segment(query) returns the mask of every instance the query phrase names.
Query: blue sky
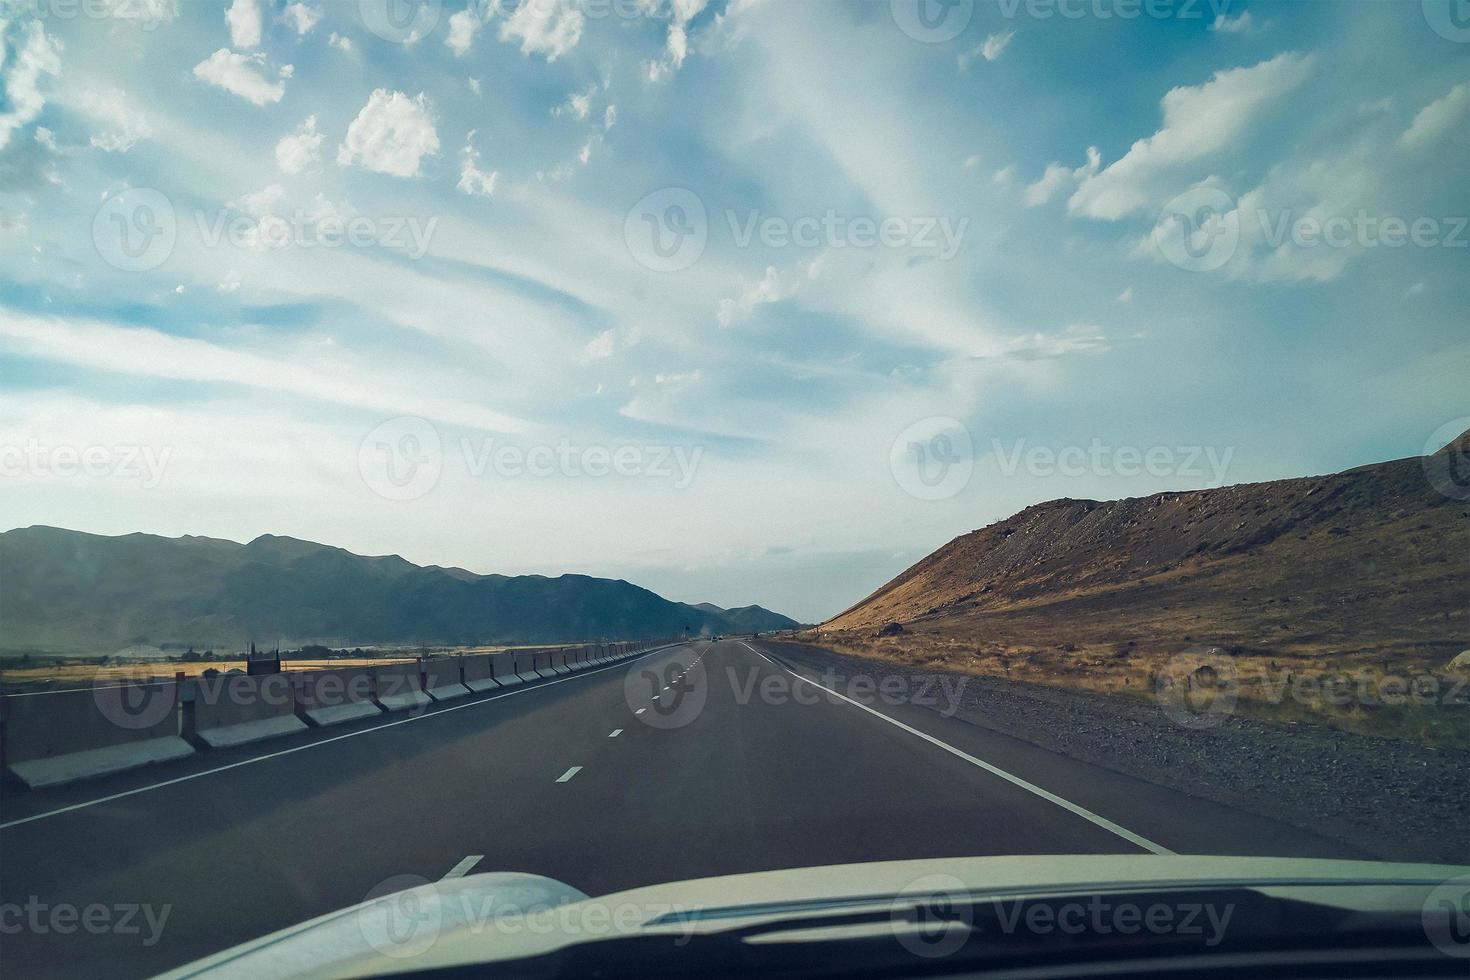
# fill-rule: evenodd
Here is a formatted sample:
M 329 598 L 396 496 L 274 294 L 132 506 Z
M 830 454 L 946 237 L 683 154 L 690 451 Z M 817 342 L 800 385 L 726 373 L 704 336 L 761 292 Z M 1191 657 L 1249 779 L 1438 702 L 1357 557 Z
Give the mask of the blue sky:
M 948 539 L 1054 496 L 1108 498 L 1321 472 L 1420 452 L 1466 417 L 1470 351 L 1470 35 L 1449 2 L 1225 4 L 1224 0 L 915 0 L 854 4 L 613 0 L 511 2 L 23 0 L 0 5 L 0 498 L 5 524 L 248 538 L 267 531 L 485 572 L 582 572 L 628 578 L 678 600 L 761 604 L 810 620 L 832 615 Z

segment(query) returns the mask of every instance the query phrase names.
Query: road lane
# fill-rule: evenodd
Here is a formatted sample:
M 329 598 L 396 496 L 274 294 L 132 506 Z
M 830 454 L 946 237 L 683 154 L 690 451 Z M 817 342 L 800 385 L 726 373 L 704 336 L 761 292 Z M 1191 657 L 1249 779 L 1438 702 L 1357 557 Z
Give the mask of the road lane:
M 128 977 L 152 973 L 397 887 L 441 879 L 475 855 L 474 871 L 521 871 L 549 875 L 591 894 L 688 877 L 856 861 L 983 854 L 1139 852 L 1142 848 L 1075 812 L 934 744 L 934 738 L 1177 851 L 1203 850 L 1244 815 L 1155 787 L 1141 790 L 1124 777 L 981 731 L 918 706 L 881 707 L 913 729 L 899 728 L 790 675 L 810 668 L 736 641 L 697 641 L 607 668 L 561 678 L 402 724 L 256 755 L 263 760 L 212 772 L 0 829 L 0 902 L 57 906 L 138 905 L 169 911 L 160 942 L 145 946 L 145 936 L 26 930 L 1 936 L 7 973 Z M 0 816 L 43 813 L 45 793 L 0 807 Z M 1149 809 L 1170 810 L 1162 823 Z

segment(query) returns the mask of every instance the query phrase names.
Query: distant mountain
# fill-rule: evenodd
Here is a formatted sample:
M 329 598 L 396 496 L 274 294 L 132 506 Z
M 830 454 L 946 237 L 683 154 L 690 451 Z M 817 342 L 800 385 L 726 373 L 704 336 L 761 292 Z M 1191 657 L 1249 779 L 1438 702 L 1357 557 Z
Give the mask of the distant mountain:
M 1034 505 L 1000 522 L 957 537 L 821 627 L 823 634 L 882 635 L 891 646 L 953 650 L 956 657 L 996 652 L 1027 657 L 1066 651 L 1079 660 L 1150 647 L 1166 651 L 1192 643 L 1223 644 L 1237 651 L 1289 656 L 1343 655 L 1378 664 L 1390 658 L 1440 665 L 1469 645 L 1470 567 L 1470 432 L 1433 454 L 1359 467 L 1335 474 L 1107 501 L 1060 499 Z
M 791 629 L 800 625 L 796 621 L 757 605 L 729 608 L 723 608 L 707 603 L 700 603 L 693 607 L 719 616 L 731 624 L 730 631 L 740 633 L 767 632 Z
M 246 544 L 197 536 L 171 538 L 139 533 L 110 537 L 42 525 L 0 533 L 0 650 L 9 652 L 104 653 L 132 644 L 189 644 L 199 648 L 237 649 L 252 640 L 261 644 L 321 642 L 331 645 L 532 643 L 741 632 L 796 626 L 792 620 L 756 606 L 732 610 L 676 603 L 628 582 L 568 574 L 557 577 L 478 575 L 459 568 L 421 567 L 398 556 L 367 557 L 322 544 L 266 534 Z

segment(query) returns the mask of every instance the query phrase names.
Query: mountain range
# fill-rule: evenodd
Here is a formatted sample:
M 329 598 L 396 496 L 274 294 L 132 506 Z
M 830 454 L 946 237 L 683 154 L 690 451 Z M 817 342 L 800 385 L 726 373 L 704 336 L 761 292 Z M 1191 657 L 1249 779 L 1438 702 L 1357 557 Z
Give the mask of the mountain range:
M 47 526 L 33 526 L 0 533 L 0 650 L 12 653 L 105 653 L 135 645 L 238 649 L 252 641 L 265 645 L 481 644 L 559 642 L 778 630 L 798 625 L 793 620 L 755 605 L 732 609 L 674 602 L 626 581 L 571 574 L 557 576 L 476 574 L 461 568 L 416 565 L 396 555 L 371 557 L 291 537 L 263 535 L 247 543 L 199 536 L 167 537 L 141 533 L 107 536 Z

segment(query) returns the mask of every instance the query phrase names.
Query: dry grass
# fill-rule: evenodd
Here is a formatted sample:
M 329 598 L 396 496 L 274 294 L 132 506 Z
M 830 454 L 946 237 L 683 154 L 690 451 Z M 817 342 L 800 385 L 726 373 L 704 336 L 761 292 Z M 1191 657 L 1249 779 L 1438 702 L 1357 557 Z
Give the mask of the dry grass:
M 1234 713 L 1277 724 L 1304 724 L 1461 750 L 1470 748 L 1470 675 L 1446 670 L 1440 651 L 1291 656 L 1257 653 L 1245 647 L 1198 643 L 1181 646 L 1177 634 L 1089 643 L 1080 641 L 1043 642 L 1032 632 L 1022 641 L 1017 623 L 987 632 L 986 638 L 912 629 L 890 638 L 855 632 L 812 632 L 798 638 L 844 653 L 902 667 L 951 671 L 1143 699 L 1157 699 L 1160 688 L 1188 694 L 1191 704 L 1201 707 L 1226 694 L 1235 696 Z
M 245 660 L 219 660 L 178 663 L 165 661 L 101 666 L 82 664 L 44 664 L 0 670 L 0 685 L 7 691 L 85 686 L 98 681 L 110 682 L 141 681 L 173 678 L 177 672 L 189 677 L 201 676 L 206 670 L 215 669 L 222 673 L 232 669 L 245 670 Z M 294 671 L 369 666 L 411 662 L 415 658 L 386 657 L 283 661 L 283 670 Z

